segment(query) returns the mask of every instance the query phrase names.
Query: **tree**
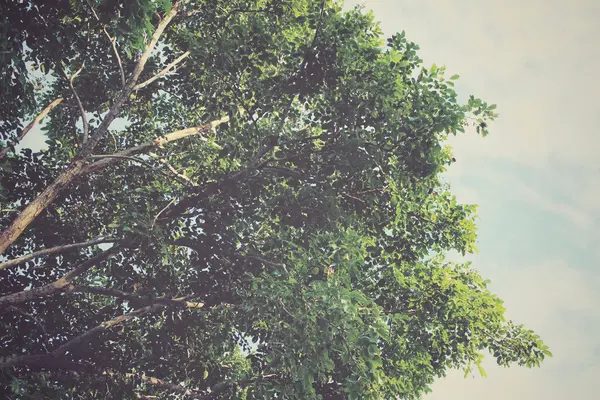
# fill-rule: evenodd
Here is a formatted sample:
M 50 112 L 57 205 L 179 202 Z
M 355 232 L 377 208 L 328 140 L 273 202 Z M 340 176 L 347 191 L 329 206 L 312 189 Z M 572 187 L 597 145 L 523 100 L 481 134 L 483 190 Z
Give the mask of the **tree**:
M 17 399 L 33 395 L 66 398 L 265 398 L 416 399 L 450 368 L 478 367 L 486 349 L 503 365 L 537 366 L 550 353 L 535 333 L 504 319 L 502 303 L 469 265 L 444 262 L 444 254 L 452 249 L 464 253 L 475 251 L 475 206 L 459 204 L 439 175 L 454 161 L 443 140 L 473 122 L 484 136 L 496 108 L 474 97 L 461 105 L 442 67 L 423 68 L 416 46 L 399 33 L 384 42 L 373 16 L 358 9 L 343 13 L 340 4 L 325 0 L 196 1 L 102 0 L 79 1 L 32 1 L 2 4 L 3 28 L 3 90 L 16 100 L 2 104 L 4 123 L 0 129 L 7 148 L 2 163 L 2 212 L 0 309 L 3 325 L 0 382 Z M 39 107 L 46 107 L 47 151 L 12 153 L 26 117 L 34 118 Z M 41 80 L 29 73 L 30 68 L 46 74 Z

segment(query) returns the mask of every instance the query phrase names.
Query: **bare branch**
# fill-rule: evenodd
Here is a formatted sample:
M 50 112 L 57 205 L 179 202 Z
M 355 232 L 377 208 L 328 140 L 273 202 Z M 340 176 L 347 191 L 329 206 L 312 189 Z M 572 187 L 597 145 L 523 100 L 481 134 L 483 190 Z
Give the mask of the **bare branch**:
M 48 104 L 23 130 L 19 136 L 13 141 L 13 145 L 19 143 L 35 125 L 47 115 L 47 114 L 64 100 L 63 98 L 57 98 Z M 8 153 L 9 149 L 8 146 L 0 151 L 0 160 Z
M 30 260 L 41 256 L 53 254 L 60 253 L 73 249 L 92 246 L 103 243 L 109 243 L 118 240 L 114 238 L 99 237 L 89 241 L 65 245 L 59 246 L 54 247 L 42 250 L 1 263 L 0 264 L 0 270 L 13 266 L 21 264 Z
M 179 63 L 190 55 L 190 51 L 187 51 L 184 53 L 169 64 L 162 70 L 151 78 L 135 86 L 133 89 L 135 91 L 139 90 L 151 84 L 156 80 L 170 72 Z
M 117 252 L 123 246 L 119 245 L 115 245 L 115 246 L 84 262 L 67 273 L 62 277 L 55 281 L 45 285 L 24 291 L 13 293 L 0 297 L 0 307 L 13 305 L 28 301 L 37 298 L 50 296 L 58 293 L 68 288 L 72 280 L 88 271 L 92 267 L 98 264 Z
M 286 265 L 282 263 L 278 263 L 253 255 L 244 255 L 245 258 L 257 261 L 257 262 L 261 263 L 270 268 L 275 269 L 282 270 L 286 272 L 284 273 L 288 273 L 288 271 Z
M 179 140 L 186 137 L 208 132 L 214 129 L 218 126 L 229 121 L 229 117 L 225 116 L 225 117 L 197 127 L 189 128 L 172 132 L 164 136 L 159 137 L 152 141 L 114 154 L 113 156 L 127 157 L 147 151 L 155 147 L 161 148 L 167 143 Z M 95 172 L 117 162 L 118 157 L 113 157 L 113 159 L 107 158 L 100 160 L 86 166 L 84 173 L 88 173 Z
M 94 16 L 97 21 L 100 21 L 99 17 L 96 12 L 94 8 L 90 2 L 89 0 L 86 0 L 86 2 L 90 8 Z

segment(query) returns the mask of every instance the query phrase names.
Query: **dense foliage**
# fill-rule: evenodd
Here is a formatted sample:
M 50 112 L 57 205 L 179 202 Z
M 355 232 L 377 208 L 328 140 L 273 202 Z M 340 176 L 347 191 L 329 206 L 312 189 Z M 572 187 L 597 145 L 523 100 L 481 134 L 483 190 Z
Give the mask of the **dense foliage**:
M 472 123 L 485 135 L 495 107 L 473 97 L 461 105 L 442 67 L 423 68 L 416 46 L 399 33 L 385 42 L 372 16 L 359 9 L 343 12 L 340 4 L 325 0 L 192 1 L 112 0 L 31 0 L 1 4 L 1 139 L 6 143 L 0 166 L 2 189 L 0 288 L 0 385 L 15 398 L 79 398 L 326 399 L 418 399 L 447 369 L 478 366 L 486 349 L 503 365 L 537 366 L 549 352 L 535 333 L 504 319 L 502 301 L 486 289 L 487 282 L 469 266 L 444 262 L 447 251 L 473 252 L 475 239 L 474 206 L 459 204 L 439 176 L 454 160 L 442 141 Z M 43 124 L 49 149 L 39 153 L 13 151 L 26 123 L 49 104 Z

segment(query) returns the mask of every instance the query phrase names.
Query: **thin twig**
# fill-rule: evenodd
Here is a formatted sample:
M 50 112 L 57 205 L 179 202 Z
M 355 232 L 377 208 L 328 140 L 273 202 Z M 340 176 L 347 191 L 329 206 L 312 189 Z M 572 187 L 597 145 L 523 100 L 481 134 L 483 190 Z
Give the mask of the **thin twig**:
M 87 293 L 119 298 L 125 300 L 136 300 L 151 303 L 155 303 L 159 304 L 184 307 L 190 309 L 204 308 L 204 303 L 186 301 L 190 297 L 172 299 L 170 298 L 154 298 L 135 295 L 134 293 L 126 292 L 110 288 L 81 285 L 74 285 L 68 288 L 68 292 L 73 293 Z
M 105 34 L 111 43 L 119 68 L 122 85 L 124 87 L 126 82 L 125 79 L 124 68 L 123 70 L 122 62 L 117 49 L 116 44 L 116 37 L 112 37 L 108 32 L 104 26 L 103 30 Z
M 133 89 L 135 91 L 139 90 L 151 84 L 156 80 L 170 72 L 175 66 L 190 55 L 190 51 L 187 51 L 169 64 L 162 70 L 151 78 L 135 86 Z
M 123 70 L 122 62 L 117 49 L 116 44 L 116 37 L 113 38 L 107 31 L 106 26 L 103 26 L 103 31 L 105 35 L 111 43 L 114 53 L 116 57 L 120 73 L 122 85 L 124 87 L 126 82 L 125 79 L 124 68 Z M 85 0 L 91 10 L 95 18 L 99 22 L 101 22 L 99 17 L 96 12 L 93 6 L 89 0 Z
M 170 207 L 176 200 L 174 197 L 163 209 L 161 209 L 153 219 L 152 228 L 154 227 L 160 215 Z
M 89 127 L 86 116 L 86 113 L 79 96 L 73 85 L 73 81 L 76 77 L 82 70 L 84 68 L 85 62 L 84 62 L 79 70 L 77 70 L 74 74 L 69 77 L 63 69 L 61 69 L 63 75 L 67 81 L 70 89 L 74 96 L 80 112 L 82 118 L 83 132 L 82 143 L 86 142 L 88 138 Z M 78 142 L 77 136 L 75 136 L 76 142 Z
M 364 204 L 366 204 L 366 202 L 362 199 L 352 195 L 344 192 L 343 195 L 347 197 L 355 200 L 360 202 Z
M 157 169 L 151 164 L 147 161 L 136 157 L 113 154 L 111 155 L 92 155 L 88 157 L 91 159 L 100 159 L 98 160 L 107 159 L 120 159 L 132 161 L 140 163 L 144 165 L 153 170 L 156 170 L 165 176 L 171 178 L 172 176 L 161 169 Z
M 118 239 L 107 237 L 99 237 L 89 241 L 65 245 L 50 248 L 31 253 L 27 255 L 22 256 L 15 259 L 0 263 L 0 270 L 13 266 L 21 264 L 30 260 L 41 256 L 53 254 L 60 253 L 73 249 L 92 246 L 103 243 L 110 243 L 115 241 Z
M 193 186 L 198 186 L 197 184 L 185 175 L 180 173 L 172 166 L 165 160 L 157 155 L 157 154 L 150 152 L 149 155 L 157 160 L 164 165 L 178 178 L 188 183 Z
M 45 328 L 41 323 L 38 318 L 37 318 L 33 315 L 24 311 L 17 307 L 12 305 L 8 307 L 8 309 L 16 312 L 24 316 L 29 318 L 39 326 L 45 336 L 47 337 L 47 332 Z

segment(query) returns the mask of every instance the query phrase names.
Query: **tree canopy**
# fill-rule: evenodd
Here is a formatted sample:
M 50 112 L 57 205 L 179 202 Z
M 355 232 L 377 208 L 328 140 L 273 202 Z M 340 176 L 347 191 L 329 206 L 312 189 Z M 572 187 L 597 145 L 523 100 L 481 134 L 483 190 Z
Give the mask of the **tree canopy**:
M 344 12 L 340 3 L 327 0 L 176 0 L 29 0 L 0 4 L 1 139 L 5 144 L 1 154 L 0 275 L 0 385 L 15 398 L 59 398 L 332 399 L 417 399 L 452 367 L 470 371 L 479 366 L 486 350 L 502 365 L 538 366 L 550 352 L 535 333 L 505 318 L 502 301 L 487 289 L 487 283 L 470 265 L 445 262 L 447 252 L 469 253 L 475 251 L 475 206 L 459 203 L 440 175 L 455 161 L 443 140 L 473 124 L 485 136 L 496 107 L 472 96 L 462 104 L 453 89 L 457 75 L 446 79 L 444 67 L 424 67 L 414 44 L 401 33 L 385 40 L 372 15 L 358 8 Z M 15 145 L 42 118 L 48 149 L 37 153 L 25 149 L 16 154 Z

